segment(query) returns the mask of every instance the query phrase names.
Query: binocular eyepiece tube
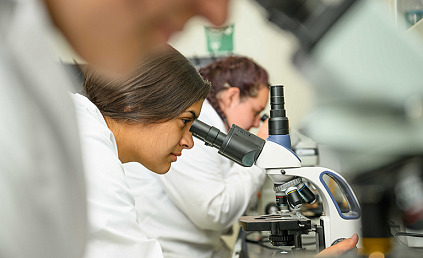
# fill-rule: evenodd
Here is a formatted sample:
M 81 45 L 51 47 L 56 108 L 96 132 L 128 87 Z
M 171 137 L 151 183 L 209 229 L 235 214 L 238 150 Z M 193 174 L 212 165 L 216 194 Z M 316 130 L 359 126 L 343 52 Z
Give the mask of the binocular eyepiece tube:
M 214 147 L 219 149 L 222 145 L 227 135 L 221 132 L 220 131 L 220 130 L 215 127 L 209 125 L 197 119 L 196 119 L 190 129 L 190 132 L 197 138 L 205 142 L 206 145 Z
M 205 142 L 206 145 L 214 147 L 218 149 L 220 154 L 243 166 L 249 167 L 253 165 L 257 159 L 265 143 L 265 140 L 233 124 L 227 135 L 223 133 L 217 128 L 209 125 L 197 119 L 196 119 L 191 126 L 190 131 L 193 135 L 195 137 Z

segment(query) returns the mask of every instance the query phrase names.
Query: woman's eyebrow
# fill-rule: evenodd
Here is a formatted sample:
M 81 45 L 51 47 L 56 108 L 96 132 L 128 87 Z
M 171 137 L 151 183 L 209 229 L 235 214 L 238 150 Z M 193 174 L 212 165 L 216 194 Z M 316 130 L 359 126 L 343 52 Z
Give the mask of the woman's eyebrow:
M 197 117 L 197 116 L 194 111 L 190 110 L 186 112 L 190 112 L 192 114 L 193 118 L 194 121 Z

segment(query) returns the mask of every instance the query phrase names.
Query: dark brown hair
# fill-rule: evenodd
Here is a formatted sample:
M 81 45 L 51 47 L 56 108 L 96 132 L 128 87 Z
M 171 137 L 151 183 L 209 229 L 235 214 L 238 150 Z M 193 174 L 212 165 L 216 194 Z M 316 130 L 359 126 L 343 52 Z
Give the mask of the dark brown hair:
M 266 70 L 249 58 L 240 56 L 231 56 L 212 63 L 209 65 L 199 70 L 201 76 L 212 84 L 211 90 L 207 98 L 210 103 L 228 127 L 227 119 L 225 115 L 218 105 L 217 95 L 220 91 L 228 89 L 230 87 L 236 87 L 240 89 L 240 96 L 242 101 L 249 97 L 256 97 L 261 87 L 270 87 L 268 79 L 268 74 Z
M 169 45 L 166 45 L 153 52 L 148 56 L 143 59 L 136 72 L 126 80 L 114 81 L 107 81 L 103 80 L 97 75 L 90 71 L 87 72 L 84 79 L 83 87 L 87 96 L 99 109 L 103 115 L 118 121 L 122 121 L 130 123 L 143 123 L 150 124 L 168 121 L 177 117 L 193 104 L 201 100 L 206 98 L 210 90 L 210 84 L 202 79 L 198 72 L 182 54 Z

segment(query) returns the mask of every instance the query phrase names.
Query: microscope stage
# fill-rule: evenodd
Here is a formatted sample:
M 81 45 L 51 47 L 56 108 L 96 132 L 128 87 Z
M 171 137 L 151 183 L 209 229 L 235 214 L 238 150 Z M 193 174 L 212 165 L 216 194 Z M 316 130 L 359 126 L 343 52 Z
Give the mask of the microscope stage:
M 276 214 L 274 215 L 250 216 L 244 216 L 239 219 L 239 222 L 244 231 L 272 231 L 276 230 L 299 231 L 308 230 L 312 228 L 311 224 L 311 220 L 303 217 L 299 217 L 295 215 L 291 214 Z

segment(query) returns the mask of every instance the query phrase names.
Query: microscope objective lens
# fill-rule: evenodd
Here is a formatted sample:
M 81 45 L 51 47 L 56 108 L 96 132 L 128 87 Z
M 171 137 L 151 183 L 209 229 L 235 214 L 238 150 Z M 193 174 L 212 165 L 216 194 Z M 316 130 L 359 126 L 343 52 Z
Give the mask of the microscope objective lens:
M 313 204 L 316 200 L 315 196 L 312 192 L 306 185 L 302 183 L 302 184 L 299 185 L 298 190 L 298 191 L 300 195 L 306 203 Z
M 302 204 L 301 197 L 298 192 L 298 189 L 295 187 L 290 187 L 286 190 L 287 194 L 289 203 L 292 207 L 294 209 L 298 209 L 300 208 Z

